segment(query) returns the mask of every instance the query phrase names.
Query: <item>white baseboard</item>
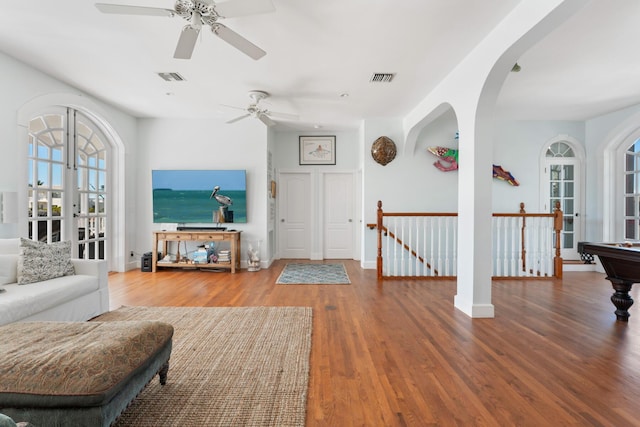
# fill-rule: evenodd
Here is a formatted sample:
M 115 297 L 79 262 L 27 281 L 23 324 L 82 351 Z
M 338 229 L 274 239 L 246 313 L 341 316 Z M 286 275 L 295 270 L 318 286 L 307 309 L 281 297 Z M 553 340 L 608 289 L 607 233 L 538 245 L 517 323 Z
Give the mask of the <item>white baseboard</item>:
M 495 310 L 493 304 L 474 304 L 459 298 L 459 294 L 454 297 L 454 307 L 466 314 L 472 318 L 495 318 Z
M 130 261 L 125 264 L 125 271 L 128 271 L 141 268 L 140 261 Z
M 361 261 L 361 263 L 360 264 L 363 269 L 376 269 L 377 267 L 377 261 Z
M 588 271 L 596 271 L 596 265 L 595 263 L 591 264 L 576 264 L 573 263 L 569 264 L 563 264 L 563 272 L 576 272 L 581 271 L 579 272 Z

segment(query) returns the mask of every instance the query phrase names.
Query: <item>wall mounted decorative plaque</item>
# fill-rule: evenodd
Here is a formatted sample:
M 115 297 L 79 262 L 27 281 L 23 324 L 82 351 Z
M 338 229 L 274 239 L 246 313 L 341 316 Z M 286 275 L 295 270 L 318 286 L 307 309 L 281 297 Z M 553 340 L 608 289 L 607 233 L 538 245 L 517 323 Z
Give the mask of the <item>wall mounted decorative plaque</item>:
M 377 139 L 374 142 L 371 149 L 371 153 L 374 160 L 378 163 L 384 166 L 389 163 L 396 157 L 397 151 L 395 143 L 389 138 L 385 136 L 382 136 Z

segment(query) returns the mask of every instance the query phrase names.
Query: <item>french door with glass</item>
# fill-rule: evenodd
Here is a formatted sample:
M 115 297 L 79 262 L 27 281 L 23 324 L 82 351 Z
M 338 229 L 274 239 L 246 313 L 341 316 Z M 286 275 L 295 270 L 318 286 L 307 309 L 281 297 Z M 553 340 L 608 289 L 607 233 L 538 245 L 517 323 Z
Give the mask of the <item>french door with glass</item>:
M 28 234 L 31 239 L 49 243 L 59 241 L 68 240 L 72 242 L 72 256 L 87 259 L 104 259 L 108 242 L 108 145 L 104 136 L 91 120 L 80 112 L 70 108 L 60 108 L 32 118 L 29 123 L 28 160 Z
M 547 189 L 544 205 L 544 210 L 551 213 L 555 210 L 556 202 L 560 202 L 560 207 L 563 213 L 563 229 L 561 235 L 561 255 L 563 259 L 570 260 L 580 259 L 577 250 L 577 243 L 580 239 L 581 221 L 579 210 L 580 203 L 579 194 L 579 164 L 575 158 L 548 158 L 544 170 L 544 175 L 546 178 Z

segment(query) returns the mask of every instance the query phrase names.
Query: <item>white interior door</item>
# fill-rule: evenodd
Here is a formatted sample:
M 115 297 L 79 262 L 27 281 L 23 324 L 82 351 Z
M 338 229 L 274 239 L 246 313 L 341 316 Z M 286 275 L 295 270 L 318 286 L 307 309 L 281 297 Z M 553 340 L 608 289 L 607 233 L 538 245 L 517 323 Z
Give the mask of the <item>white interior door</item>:
M 579 210 L 581 205 L 580 194 L 580 162 L 575 158 L 547 158 L 544 170 L 545 184 L 544 210 L 551 213 L 554 209 L 556 202 L 559 201 L 563 215 L 563 229 L 561 235 L 561 255 L 564 260 L 576 260 L 580 259 L 577 249 L 577 242 L 581 240 L 581 218 Z
M 278 232 L 279 236 L 279 250 L 281 258 L 310 259 L 311 223 L 311 185 L 310 173 L 279 173 L 279 180 L 278 202 L 279 212 Z
M 323 255 L 325 259 L 353 259 L 354 211 L 354 191 L 353 180 L 354 178 L 352 173 L 328 173 L 324 174 L 323 185 L 324 245 Z

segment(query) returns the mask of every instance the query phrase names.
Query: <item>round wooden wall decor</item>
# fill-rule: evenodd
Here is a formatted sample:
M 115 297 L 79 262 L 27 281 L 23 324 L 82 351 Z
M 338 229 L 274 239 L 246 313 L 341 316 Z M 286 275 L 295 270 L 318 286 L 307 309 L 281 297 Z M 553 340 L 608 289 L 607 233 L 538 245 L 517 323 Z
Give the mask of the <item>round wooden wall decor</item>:
M 389 138 L 385 136 L 382 136 L 375 140 L 372 146 L 371 153 L 374 160 L 378 163 L 384 166 L 389 163 L 395 158 L 397 151 L 395 143 Z

